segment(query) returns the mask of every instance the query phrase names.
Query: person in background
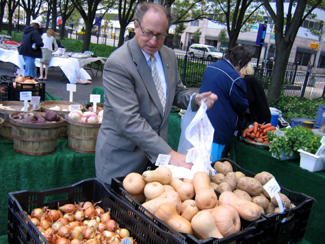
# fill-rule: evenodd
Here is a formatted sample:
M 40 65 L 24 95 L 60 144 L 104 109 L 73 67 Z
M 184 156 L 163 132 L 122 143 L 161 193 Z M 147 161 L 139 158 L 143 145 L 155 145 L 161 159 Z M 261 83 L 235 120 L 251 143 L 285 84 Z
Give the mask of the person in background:
M 42 40 L 44 44 L 44 45 L 42 48 L 42 58 L 40 61 L 40 75 L 39 79 L 42 80 L 47 80 L 48 71 L 49 67 L 49 63 L 51 59 L 53 50 L 53 44 L 54 46 L 54 50 L 55 52 L 58 48 L 58 46 L 56 40 L 56 36 L 59 34 L 50 29 L 50 28 L 46 31 L 47 32 L 42 34 Z M 43 67 L 45 63 L 45 74 L 43 79 L 43 73 L 44 69 Z
M 246 96 L 248 101 L 249 107 L 249 112 L 245 114 L 247 120 L 243 128 L 247 127 L 247 124 L 250 124 L 256 121 L 260 124 L 267 123 L 271 122 L 271 115 L 266 96 L 264 90 L 261 83 L 254 75 L 254 70 L 250 62 L 240 70 L 240 75 L 244 80 L 246 84 Z
M 41 48 L 43 45 L 42 39 L 38 31 L 39 26 L 39 22 L 36 20 L 32 20 L 30 26 L 26 26 L 23 31 L 22 44 L 20 45 L 18 50 L 20 55 L 22 55 L 25 62 L 24 76 L 27 76 L 36 77 L 37 71 L 36 73 L 35 58 L 41 58 L 42 56 Z
M 273 57 L 270 57 L 266 64 L 267 74 L 267 76 L 271 76 L 273 71 L 274 59 Z
M 312 69 L 312 64 L 313 63 L 309 62 L 308 61 L 307 72 L 311 73 Z
M 234 135 L 234 133 L 237 129 L 239 116 L 243 115 L 248 110 L 248 102 L 246 98 L 246 85 L 244 80 L 240 77 L 239 72 L 242 67 L 246 66 L 253 56 L 255 52 L 255 48 L 251 46 L 238 46 L 227 50 L 225 54 L 225 59 L 213 63 L 207 66 L 204 72 L 200 92 L 204 92 L 211 91 L 218 96 L 218 100 L 211 109 L 206 112 L 215 130 L 211 155 L 213 161 L 220 159 L 224 148 L 227 143 Z
M 168 144 L 168 121 L 170 112 L 173 105 L 186 110 L 191 97 L 193 97 L 191 105 L 194 112 L 198 109 L 202 99 L 207 98 L 206 103 L 209 109 L 217 99 L 216 95 L 210 92 L 197 94 L 185 88 L 180 78 L 178 71 L 177 59 L 174 51 L 163 45 L 171 22 L 170 15 L 162 5 L 154 3 L 142 2 L 137 5 L 134 24 L 135 28 L 135 37 L 126 42 L 109 56 L 104 66 L 103 77 L 103 84 L 105 93 L 104 116 L 97 137 L 95 158 L 96 178 L 105 183 L 110 184 L 113 177 L 125 176 L 131 172 L 143 173 L 147 166 L 153 168 L 159 154 L 166 154 L 171 155 L 169 164 L 191 169 L 192 164 L 186 162 L 186 155 L 174 151 Z

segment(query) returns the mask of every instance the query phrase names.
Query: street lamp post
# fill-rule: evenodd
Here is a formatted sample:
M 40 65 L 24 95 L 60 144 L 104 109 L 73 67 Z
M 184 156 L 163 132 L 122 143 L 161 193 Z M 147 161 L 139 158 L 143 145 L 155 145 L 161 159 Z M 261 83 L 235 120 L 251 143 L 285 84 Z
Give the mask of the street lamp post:
M 314 64 L 314 68 L 308 83 L 309 86 L 315 86 L 316 80 L 316 73 L 319 60 L 321 51 L 322 49 L 323 38 L 325 29 L 325 28 L 324 24 L 323 27 L 321 31 L 320 42 L 316 55 L 315 63 Z

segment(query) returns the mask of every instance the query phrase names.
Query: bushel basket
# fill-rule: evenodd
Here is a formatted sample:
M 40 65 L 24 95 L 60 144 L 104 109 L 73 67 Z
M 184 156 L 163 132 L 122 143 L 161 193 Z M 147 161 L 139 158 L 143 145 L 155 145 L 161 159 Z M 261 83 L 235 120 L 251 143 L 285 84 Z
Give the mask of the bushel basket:
M 51 154 L 56 150 L 56 145 L 59 134 L 60 129 L 65 120 L 59 116 L 60 120 L 58 122 L 42 123 L 27 123 L 23 122 L 13 119 L 13 116 L 20 112 L 16 112 L 11 114 L 10 114 L 9 118 L 12 128 L 13 145 L 15 151 L 21 154 L 33 156 L 41 156 Z M 42 112 L 33 112 L 35 115 Z

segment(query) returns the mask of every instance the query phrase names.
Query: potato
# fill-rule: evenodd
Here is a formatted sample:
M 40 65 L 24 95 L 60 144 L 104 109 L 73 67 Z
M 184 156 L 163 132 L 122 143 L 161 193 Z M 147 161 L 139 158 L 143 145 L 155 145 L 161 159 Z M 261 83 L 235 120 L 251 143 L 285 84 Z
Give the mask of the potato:
M 218 184 L 222 183 L 225 177 L 226 176 L 222 173 L 218 173 L 214 176 L 213 176 L 211 180 L 215 183 Z
M 291 201 L 287 196 L 280 192 L 279 194 L 282 202 L 283 204 L 284 209 L 290 208 L 291 202 Z M 277 207 L 278 207 L 278 203 L 275 197 L 274 196 L 271 200 L 272 203 Z
M 223 182 L 219 184 L 217 188 L 217 191 L 221 193 L 225 192 L 226 191 L 230 191 L 231 193 L 232 189 L 231 191 L 231 187 L 227 182 Z
M 252 198 L 252 202 L 256 203 L 257 204 L 263 208 L 265 210 L 269 207 L 269 203 L 270 203 L 268 199 L 262 194 L 261 194 L 257 196 L 255 196 Z
M 228 183 L 230 186 L 233 192 L 236 189 L 237 183 L 236 177 L 234 172 L 228 172 L 226 176 L 223 181 Z
M 237 181 L 237 183 L 239 179 L 246 176 L 245 175 L 244 173 L 240 171 L 236 171 L 235 174 Z
M 265 171 L 264 171 L 260 173 L 259 173 L 254 176 L 254 178 L 260 181 L 262 185 L 264 185 L 271 179 L 275 177 L 270 173 Z
M 234 193 L 238 196 L 249 201 L 252 201 L 252 197 L 245 191 L 238 189 L 234 190 L 233 193 Z
M 261 182 L 258 180 L 252 177 L 248 177 L 246 176 L 241 178 L 240 178 L 237 184 L 238 189 L 240 189 L 246 191 L 249 195 L 254 196 L 260 195 L 262 191 L 263 188 Z
M 271 202 L 270 201 L 266 210 L 265 208 L 265 214 L 268 215 L 273 214 L 275 209 L 275 207 L 273 203 Z
M 210 188 L 214 190 L 217 190 L 218 184 L 217 184 L 214 182 L 210 182 Z
M 227 175 L 228 172 L 233 172 L 233 168 L 231 164 L 227 161 L 222 162 L 220 161 L 216 161 L 214 165 L 214 169 L 218 172 L 216 173 L 224 173 L 222 174 Z

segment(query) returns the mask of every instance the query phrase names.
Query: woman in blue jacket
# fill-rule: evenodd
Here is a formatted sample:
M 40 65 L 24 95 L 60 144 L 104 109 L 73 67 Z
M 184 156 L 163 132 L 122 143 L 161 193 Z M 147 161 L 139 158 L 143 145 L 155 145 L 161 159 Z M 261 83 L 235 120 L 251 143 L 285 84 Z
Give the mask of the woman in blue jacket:
M 235 131 L 237 130 L 238 121 L 238 117 L 244 114 L 248 108 L 248 102 L 246 98 L 246 86 L 245 82 L 240 76 L 239 72 L 252 58 L 255 52 L 255 48 L 251 46 L 237 46 L 232 49 L 228 49 L 225 55 L 225 59 L 218 61 L 207 66 L 204 73 L 200 92 L 211 91 L 217 95 L 218 99 L 210 110 L 206 112 L 215 130 L 211 156 L 212 156 L 212 161 L 219 159 L 226 144 L 233 136 Z

